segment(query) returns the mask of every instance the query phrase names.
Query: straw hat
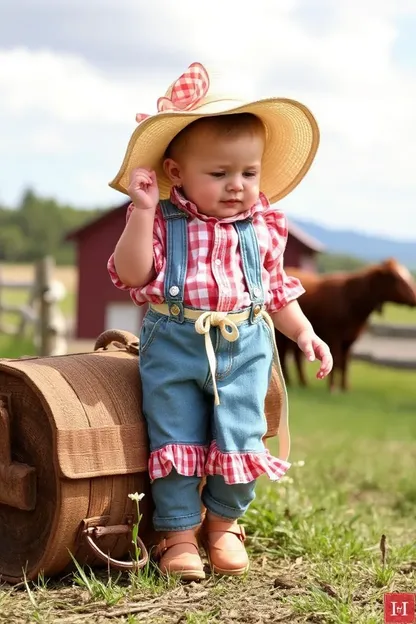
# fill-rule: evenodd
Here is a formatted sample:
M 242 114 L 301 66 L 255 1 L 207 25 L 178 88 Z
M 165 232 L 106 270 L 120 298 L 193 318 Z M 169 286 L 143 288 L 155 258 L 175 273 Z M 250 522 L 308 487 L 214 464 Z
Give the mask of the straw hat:
M 109 186 L 128 195 L 129 175 L 133 168 L 143 166 L 155 170 L 161 198 L 169 198 L 171 183 L 163 170 L 163 157 L 166 149 L 173 138 L 188 125 L 201 117 L 246 112 L 254 114 L 262 120 L 266 130 L 266 144 L 262 162 L 261 189 L 272 204 L 284 197 L 296 187 L 310 168 L 319 144 L 319 130 L 315 119 L 310 111 L 302 104 L 294 100 L 283 98 L 271 98 L 247 102 L 216 92 L 206 68 L 198 63 L 193 63 L 169 88 L 164 97 L 158 99 L 157 105 L 158 111 L 155 115 L 138 114 L 135 119 L 139 124 L 130 138 L 121 168 Z

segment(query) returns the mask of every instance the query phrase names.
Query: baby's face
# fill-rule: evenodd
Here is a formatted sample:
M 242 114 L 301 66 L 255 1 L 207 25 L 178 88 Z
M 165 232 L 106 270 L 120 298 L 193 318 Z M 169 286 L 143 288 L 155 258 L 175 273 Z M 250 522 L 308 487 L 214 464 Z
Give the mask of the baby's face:
M 185 196 L 196 205 L 200 213 L 220 219 L 233 217 L 251 208 L 258 201 L 262 158 L 264 147 L 264 138 L 256 133 L 249 132 L 233 137 L 222 136 L 206 128 L 199 128 L 193 131 L 182 154 L 177 158 L 177 163 L 179 178 L 177 182 L 182 186 Z

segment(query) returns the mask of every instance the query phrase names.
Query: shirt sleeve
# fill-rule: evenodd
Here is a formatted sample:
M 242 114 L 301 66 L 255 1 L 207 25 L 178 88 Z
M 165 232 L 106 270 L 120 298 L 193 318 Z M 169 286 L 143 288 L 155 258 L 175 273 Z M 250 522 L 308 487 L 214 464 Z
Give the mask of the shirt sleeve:
M 165 257 L 165 236 L 163 219 L 158 206 L 155 217 L 153 232 L 153 260 L 156 276 L 161 272 L 164 265 Z M 114 251 L 107 263 L 107 268 L 111 281 L 118 289 L 131 291 L 130 292 L 132 299 L 137 303 L 142 303 L 145 301 L 141 301 L 140 293 L 146 286 L 138 288 L 134 288 L 126 285 L 120 280 L 115 267 L 114 258 Z M 127 223 L 134 208 L 134 204 L 132 202 L 128 207 L 126 213 L 126 223 Z
M 286 216 L 280 211 L 275 209 L 269 209 L 264 214 L 269 236 L 269 247 L 265 257 L 265 268 L 268 272 L 270 277 L 270 289 L 272 296 L 271 300 L 267 307 L 269 313 L 272 314 L 279 311 L 289 303 L 298 297 L 306 291 L 298 279 L 287 275 L 283 267 L 284 261 L 284 252 L 287 244 L 288 234 L 288 225 Z

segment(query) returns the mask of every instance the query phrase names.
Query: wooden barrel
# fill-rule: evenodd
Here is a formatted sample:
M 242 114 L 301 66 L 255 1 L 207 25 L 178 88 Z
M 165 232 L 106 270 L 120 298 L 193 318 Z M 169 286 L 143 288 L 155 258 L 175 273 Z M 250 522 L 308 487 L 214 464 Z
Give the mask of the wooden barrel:
M 0 360 L 0 578 L 11 583 L 20 582 L 24 575 L 30 580 L 42 573 L 48 577 L 68 571 L 73 563 L 70 552 L 78 562 L 96 566 L 105 562 L 121 569 L 141 568 L 147 561 L 146 547 L 153 543 L 152 518 L 153 507 L 147 470 L 148 450 L 147 432 L 141 410 L 141 388 L 138 361 L 138 338 L 127 332 L 111 330 L 98 337 L 94 352 L 61 356 Z M 268 426 L 267 437 L 276 435 L 283 393 L 277 373 L 274 369 L 266 403 Z M 132 560 L 131 526 L 137 521 L 136 503 L 128 497 L 135 492 L 146 494 L 140 504 L 139 544 L 142 557 L 138 564 Z

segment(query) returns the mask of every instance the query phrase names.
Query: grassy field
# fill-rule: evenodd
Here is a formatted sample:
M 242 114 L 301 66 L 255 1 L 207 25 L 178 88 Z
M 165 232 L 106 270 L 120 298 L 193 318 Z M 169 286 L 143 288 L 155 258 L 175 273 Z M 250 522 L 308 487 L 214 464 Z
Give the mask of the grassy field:
M 74 266 L 65 266 L 63 267 L 56 267 L 54 271 L 54 279 L 63 283 L 67 292 L 65 297 L 60 304 L 62 312 L 68 317 L 73 318 L 75 314 L 77 279 L 77 272 Z M 0 281 L 9 282 L 32 282 L 34 270 L 32 265 L 2 265 L 0 272 Z M 13 289 L 1 288 L 0 295 L 2 303 L 11 306 L 23 306 L 28 303 L 30 291 L 22 289 Z M 13 313 L 2 314 L 1 321 L 8 326 L 12 326 L 18 323 L 20 316 Z
M 386 304 L 383 307 L 383 313 L 381 314 L 374 313 L 371 318 L 371 321 L 375 323 L 392 323 L 403 324 L 416 325 L 416 309 L 405 306 L 403 306 L 392 304 Z
M 313 381 L 308 389 L 290 388 L 290 397 L 294 464 L 286 478 L 277 485 L 261 479 L 256 500 L 244 520 L 252 559 L 252 569 L 244 579 L 218 579 L 211 576 L 199 584 L 183 585 L 172 579 L 163 582 L 149 566 L 142 574 L 122 577 L 87 571 L 61 581 L 41 581 L 16 588 L 0 588 L 0 622 L 121 623 L 184 624 L 231 623 L 254 624 L 270 622 L 333 624 L 378 624 L 383 621 L 383 595 L 387 592 L 414 592 L 416 585 L 416 396 L 414 372 L 399 372 L 355 362 L 352 367 L 352 391 L 346 395 L 329 395 L 325 383 Z M 383 534 L 387 548 L 385 552 L 379 547 Z
M 19 338 L 18 341 L 15 337 L 2 334 L 0 334 L 0 358 L 13 358 L 37 354 L 32 340 L 29 335 L 27 338 Z

